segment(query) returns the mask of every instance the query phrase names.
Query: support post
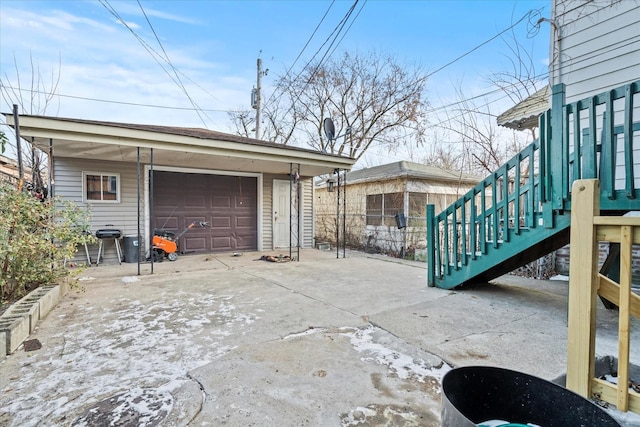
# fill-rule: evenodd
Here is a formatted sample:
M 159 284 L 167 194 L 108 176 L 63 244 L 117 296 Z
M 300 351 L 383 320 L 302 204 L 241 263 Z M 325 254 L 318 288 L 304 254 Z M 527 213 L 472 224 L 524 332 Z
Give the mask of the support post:
M 294 181 L 293 172 L 293 163 L 290 163 L 289 180 L 289 260 L 291 260 L 292 253 L 293 227 L 293 217 L 294 213 L 292 207 L 293 209 L 293 185 Z
M 553 86 L 552 91 L 551 130 L 551 138 L 549 146 L 549 161 L 551 177 L 551 202 L 553 210 L 563 210 L 563 179 L 567 166 L 568 158 L 564 154 L 563 146 L 569 142 L 563 141 L 564 114 L 565 92 L 565 84 L 558 84 Z
M 55 197 L 54 184 L 55 186 L 54 165 L 54 161 L 53 140 L 51 137 L 49 140 L 49 169 L 48 190 L 49 198 L 52 199 Z
M 19 116 L 18 105 L 14 103 L 13 108 L 14 125 L 16 140 L 17 157 L 18 171 L 18 190 L 23 191 L 24 184 L 23 169 L 22 153 L 20 131 L 19 120 Z
M 153 168 L 154 164 L 153 148 L 150 148 L 150 152 L 149 191 L 149 201 L 150 223 L 150 239 L 149 249 L 151 264 L 151 274 L 155 273 L 154 272 L 154 257 L 153 246 L 154 224 L 154 200 L 153 196 L 154 188 L 154 183 L 153 176 L 154 172 Z
M 599 215 L 600 209 L 600 192 L 599 181 L 595 179 L 574 181 L 572 192 L 570 266 L 570 275 L 568 313 L 568 342 L 566 387 L 588 399 L 591 394 L 591 380 L 594 376 L 594 367 L 597 289 L 598 277 L 598 246 L 593 217 Z
M 435 206 L 429 203 L 426 207 L 427 220 L 426 218 L 427 246 L 427 283 L 428 287 L 435 287 L 435 253 L 436 249 L 435 244 Z
M 346 258 L 346 192 L 347 188 L 346 185 L 346 178 L 347 172 L 345 169 L 343 176 L 343 222 L 342 224 L 343 228 L 342 232 L 343 238 L 343 258 Z
M 341 190 L 340 181 L 340 173 L 339 169 L 336 169 L 337 181 L 337 193 L 336 216 L 336 258 L 339 259 L 340 243 L 340 188 Z
M 621 226 L 620 257 L 620 286 L 619 309 L 619 328 L 618 337 L 619 341 L 618 356 L 618 378 L 617 401 L 616 406 L 619 411 L 626 412 L 629 410 L 629 369 L 630 359 L 631 305 L 632 260 L 632 251 L 633 239 L 631 226 Z
M 141 161 L 140 163 L 140 147 L 137 147 L 137 235 L 136 237 L 138 242 L 137 265 L 137 276 L 141 275 L 140 249 L 141 247 L 140 243 L 141 237 L 141 227 L 140 210 L 141 206 L 140 195 Z

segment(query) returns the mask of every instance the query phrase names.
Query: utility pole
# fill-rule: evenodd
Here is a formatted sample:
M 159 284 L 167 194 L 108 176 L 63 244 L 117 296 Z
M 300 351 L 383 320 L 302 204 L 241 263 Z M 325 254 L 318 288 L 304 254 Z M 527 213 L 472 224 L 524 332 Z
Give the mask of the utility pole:
M 255 103 L 256 114 L 255 135 L 255 139 L 260 139 L 260 133 L 261 111 L 261 80 L 263 72 L 262 71 L 262 59 L 258 57 L 257 62 L 257 89 Z

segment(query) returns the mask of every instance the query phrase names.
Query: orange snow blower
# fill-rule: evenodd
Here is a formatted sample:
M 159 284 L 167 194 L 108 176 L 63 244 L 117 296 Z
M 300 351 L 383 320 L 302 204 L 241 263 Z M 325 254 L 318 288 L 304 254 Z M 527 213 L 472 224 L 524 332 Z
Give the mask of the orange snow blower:
M 188 231 L 197 225 L 203 228 L 209 226 L 208 222 L 200 221 L 193 221 L 188 227 L 176 236 L 174 232 L 161 229 L 155 229 L 152 241 L 154 256 L 154 260 L 162 261 L 165 256 L 171 261 L 177 260 L 178 256 L 178 240 Z

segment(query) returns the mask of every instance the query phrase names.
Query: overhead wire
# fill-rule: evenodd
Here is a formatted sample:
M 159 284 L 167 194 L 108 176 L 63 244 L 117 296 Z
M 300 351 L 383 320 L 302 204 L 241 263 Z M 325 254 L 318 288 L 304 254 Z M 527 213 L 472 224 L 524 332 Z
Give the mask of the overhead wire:
M 318 24 L 316 26 L 314 30 L 292 64 L 287 70 L 285 74 L 286 78 L 290 75 L 291 71 L 295 65 L 302 56 L 320 27 L 328 15 L 332 7 L 336 0 L 332 0 L 332 1 Z M 273 97 L 275 92 L 274 91 L 264 104 L 269 103 Z
M 56 92 L 53 96 L 88 101 L 135 106 L 162 109 L 184 111 L 194 111 L 194 108 L 190 107 L 183 107 L 160 105 L 122 101 L 117 101 L 104 99 L 61 94 Z M 51 95 L 51 92 L 32 89 L 25 89 L 5 84 L 0 80 L 0 87 L 22 92 L 28 92 L 32 94 L 40 94 Z M 238 113 L 242 110 L 208 109 L 200 109 L 201 111 L 210 112 Z
M 299 80 L 303 73 L 311 64 L 315 58 L 323 49 L 326 44 L 331 40 L 329 46 L 322 57 L 314 67 L 310 74 L 314 75 L 328 56 L 330 48 L 335 44 L 337 39 L 340 35 L 359 1 L 360 0 L 355 0 L 345 15 L 325 40 L 322 45 L 318 48 L 312 57 L 305 65 L 302 70 L 293 80 L 292 84 Z M 307 81 L 297 95 L 284 115 L 287 116 L 291 111 L 304 90 L 310 82 Z M 281 94 L 275 99 L 277 100 L 285 94 L 284 89 Z M 341 43 L 337 42 L 336 47 Z M 351 27 L 350 25 L 347 32 Z
M 429 108 L 428 112 L 433 112 L 441 110 L 458 105 L 463 103 L 481 98 L 497 93 L 502 92 L 506 89 L 516 87 L 522 84 L 519 82 L 515 82 L 508 85 L 494 89 L 488 91 L 477 95 L 447 104 L 438 106 L 430 109 Z M 549 74 L 548 72 L 545 72 L 531 77 L 531 80 L 537 81 L 543 78 L 547 78 Z
M 147 51 L 174 83 L 180 88 L 180 84 L 171 74 L 160 61 L 158 58 L 162 58 L 166 63 L 166 59 L 164 58 L 139 35 L 136 32 L 120 15 L 111 5 L 108 0 L 98 0 L 102 6 L 114 16 L 118 21 L 120 23 L 125 26 Z M 205 127 L 207 127 L 200 115 L 198 115 L 202 122 Z
M 427 77 L 430 77 L 446 68 L 472 53 L 499 37 L 503 34 L 512 29 L 522 22 L 526 18 L 537 10 L 530 10 L 524 15 L 516 22 L 507 28 L 503 30 L 489 39 L 485 41 L 466 52 L 447 63 L 440 67 L 434 71 L 427 74 Z
M 514 28 L 528 18 L 539 15 L 543 9 L 531 9 L 526 13 L 517 21 L 488 39 L 477 45 L 426 75 L 426 79 L 445 69 L 486 45 L 493 41 Z M 325 59 L 334 53 L 336 49 L 346 34 L 345 32 L 333 49 L 329 51 L 334 44 L 352 13 L 359 0 L 356 0 L 347 13 L 309 61 L 305 65 L 302 70 L 293 81 L 294 83 L 298 79 L 328 42 L 332 35 L 339 29 L 338 34 L 335 35 L 329 47 L 313 71 L 317 70 Z M 497 88 L 475 96 L 437 107 L 428 110 L 428 112 L 433 112 L 441 110 L 480 98 L 504 91 L 505 88 L 518 86 L 518 83 L 514 83 L 503 88 Z M 365 0 L 362 6 L 349 26 L 347 32 L 364 7 Z M 548 77 L 548 71 L 532 78 L 536 80 L 544 77 Z M 284 116 L 286 116 L 293 108 L 294 100 Z M 506 95 L 485 105 L 504 99 Z M 282 93 L 275 99 L 279 99 L 286 92 L 283 89 Z M 274 97 L 275 91 L 269 98 L 267 103 Z M 299 92 L 296 97 L 298 100 L 301 94 Z M 287 72 L 287 76 L 292 68 L 291 66 Z M 448 120 L 438 123 L 440 125 Z M 296 60 L 299 60 L 300 54 Z
M 196 109 L 196 113 L 205 126 L 206 128 L 206 124 L 200 113 L 201 109 L 195 102 L 188 92 L 182 81 L 179 76 L 176 68 L 171 61 L 162 43 L 149 19 L 140 1 L 141 0 L 136 0 L 156 40 L 162 51 L 167 62 L 173 71 L 179 86 L 187 97 L 192 105 Z M 207 116 L 208 119 L 211 120 L 211 118 Z
M 176 74 L 180 72 L 171 63 L 165 50 L 139 1 L 138 2 L 153 33 L 165 56 L 160 54 L 147 43 L 132 29 L 109 3 L 108 0 L 98 0 L 102 5 L 123 25 L 133 34 L 174 82 L 185 91 L 184 86 Z M 333 54 L 346 35 L 366 4 L 366 0 L 361 5 L 359 10 L 345 31 L 343 31 L 358 2 L 356 0 L 322 45 L 302 69 L 306 69 L 329 41 L 331 41 L 318 66 L 328 57 Z M 185 92 L 194 108 L 176 107 L 170 107 L 157 105 L 106 100 L 102 99 L 57 94 L 57 96 L 100 102 L 156 108 L 202 112 L 237 112 L 233 110 L 201 109 L 186 92 Z M 485 45 L 516 26 L 532 13 L 540 11 L 531 10 L 515 23 L 492 37 L 427 75 L 431 76 L 456 62 Z M 500 88 L 488 92 L 448 104 L 436 107 L 428 110 L 432 112 L 441 110 L 502 91 Z M 335 0 L 330 5 L 303 48 L 287 71 L 288 75 L 308 46 L 327 16 Z M 174 71 L 175 79 L 157 58 L 162 58 Z M 267 102 L 274 97 L 274 91 Z M 198 112 L 200 119 L 204 121 Z M 333 50 L 329 52 L 333 45 Z M 38 92 L 32 90 L 29 92 Z M 300 73 L 296 79 L 300 77 Z
M 333 55 L 333 54 L 344 38 L 351 28 L 351 27 L 355 21 L 359 16 L 368 0 L 364 0 L 361 6 L 356 15 L 351 21 L 348 28 L 347 29 L 343 34 L 341 38 L 334 48 L 334 49 L 329 55 L 329 56 Z

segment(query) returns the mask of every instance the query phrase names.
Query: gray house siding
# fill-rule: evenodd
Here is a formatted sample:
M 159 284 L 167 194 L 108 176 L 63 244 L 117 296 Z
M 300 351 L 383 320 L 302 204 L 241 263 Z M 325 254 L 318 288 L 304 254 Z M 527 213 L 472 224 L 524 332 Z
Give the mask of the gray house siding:
M 263 211 L 263 246 L 264 250 L 274 250 L 273 235 L 273 180 L 289 180 L 288 176 L 269 174 L 265 174 L 263 178 L 263 201 L 262 205 Z M 301 248 L 309 248 L 313 247 L 314 220 L 313 201 L 313 179 L 301 179 L 302 189 L 302 202 L 301 211 L 302 217 L 301 221 L 300 244 Z
M 551 32 L 550 68 L 550 85 L 565 83 L 566 103 L 575 102 L 627 84 L 640 78 L 640 1 L 636 0 L 586 2 L 582 0 L 553 0 L 552 20 L 557 28 Z M 559 273 L 568 274 L 569 264 L 569 247 L 567 246 L 556 252 L 556 269 Z M 636 185 L 640 184 L 640 147 L 635 146 L 633 162 Z M 614 104 L 615 124 L 620 125 L 623 121 L 621 112 L 624 108 L 624 100 L 619 100 Z M 624 169 L 620 167 L 616 171 L 616 189 L 624 189 Z M 597 113 L 598 139 L 602 126 L 602 108 Z M 600 246 L 600 264 L 604 261 L 609 248 Z M 588 117 L 582 116 L 581 128 L 588 128 Z M 620 160 L 623 154 L 621 138 L 618 142 L 618 155 Z M 640 116 L 640 107 L 635 107 L 633 115 L 635 121 Z M 634 283 L 637 282 L 636 266 L 634 260 Z M 634 140 L 640 137 L 637 131 L 634 135 Z M 634 246 L 634 258 L 639 249 Z
M 302 182 L 303 186 L 302 193 L 302 204 L 303 222 L 302 220 L 303 229 L 301 235 L 301 240 L 300 245 L 304 248 L 308 248 L 313 247 L 314 229 L 314 222 L 313 217 L 314 213 L 313 198 L 313 179 L 307 179 Z
M 550 71 L 550 85 L 562 83 L 566 85 L 567 102 L 573 102 L 628 83 L 640 77 L 640 2 L 633 0 L 617 2 L 594 2 L 553 0 L 553 17 L 557 30 L 552 33 Z
M 136 236 L 138 227 L 137 176 L 137 167 L 135 163 L 110 162 L 94 160 L 90 161 L 68 158 L 54 158 L 55 178 L 55 192 L 57 196 L 63 197 L 89 209 L 91 213 L 91 233 L 102 228 L 113 228 L 120 229 L 124 235 Z M 119 174 L 120 180 L 120 201 L 111 203 L 88 203 L 83 200 L 83 171 Z M 258 246 L 264 250 L 273 250 L 273 179 L 289 180 L 288 176 L 265 174 L 262 177 L 262 202 L 259 208 L 262 209 L 261 234 L 258 238 L 262 242 Z M 300 240 L 301 247 L 307 248 L 313 246 L 313 212 L 312 179 L 303 179 L 302 184 L 302 214 Z M 117 262 L 117 256 L 113 240 L 105 240 L 105 253 L 100 262 Z M 147 211 L 144 203 L 144 183 L 141 183 L 141 210 L 143 246 L 146 227 L 143 214 Z M 98 251 L 97 244 L 89 247 L 90 254 L 94 263 Z M 86 258 L 83 249 L 76 254 L 75 261 L 84 262 Z
M 557 29 L 552 34 L 551 48 L 550 79 L 551 84 L 565 83 L 566 102 L 571 103 L 624 85 L 640 78 L 640 1 L 634 0 L 615 2 L 594 2 L 553 0 L 553 19 Z M 634 147 L 634 173 L 636 185 L 640 184 L 640 147 Z M 621 125 L 623 121 L 624 100 L 618 100 L 614 105 L 615 125 Z M 623 189 L 625 184 L 625 170 L 620 165 L 616 171 L 616 189 Z M 602 109 L 597 109 L 598 136 L 602 125 Z M 581 119 L 581 128 L 589 127 L 589 118 L 584 115 Z M 623 143 L 618 142 L 618 156 L 621 160 L 624 153 Z M 640 107 L 635 106 L 634 117 L 640 116 Z
M 137 172 L 136 165 L 127 163 L 92 160 L 92 161 L 67 158 L 54 158 L 55 178 L 55 195 L 72 201 L 81 206 L 88 208 L 91 213 L 91 232 L 95 233 L 98 229 L 107 228 L 113 228 L 120 229 L 124 235 L 137 235 L 138 212 L 137 207 Z M 83 185 L 83 171 L 119 174 L 120 180 L 120 202 L 98 203 L 84 202 L 82 193 Z M 113 240 L 106 240 L 103 260 L 109 262 L 117 262 L 117 255 Z M 98 251 L 97 245 L 89 247 L 90 254 L 94 262 Z M 85 261 L 85 255 L 80 250 L 75 259 L 81 261 Z
M 262 241 L 264 250 L 273 250 L 273 179 L 283 179 L 280 175 L 264 174 L 263 177 L 263 204 L 262 202 L 263 215 L 262 219 L 263 223 Z

